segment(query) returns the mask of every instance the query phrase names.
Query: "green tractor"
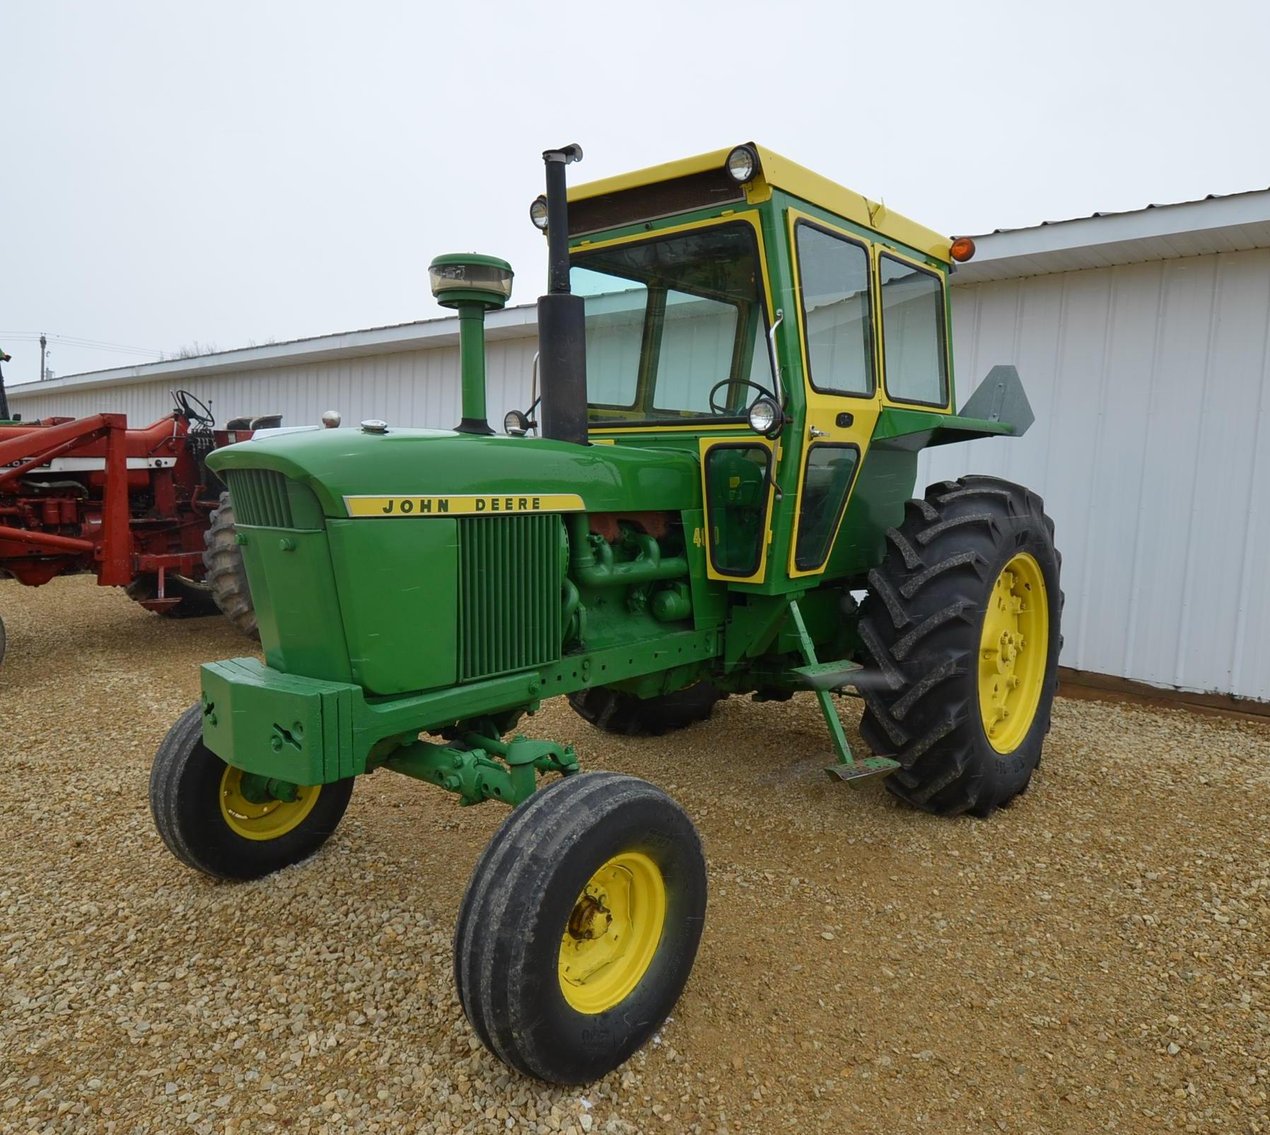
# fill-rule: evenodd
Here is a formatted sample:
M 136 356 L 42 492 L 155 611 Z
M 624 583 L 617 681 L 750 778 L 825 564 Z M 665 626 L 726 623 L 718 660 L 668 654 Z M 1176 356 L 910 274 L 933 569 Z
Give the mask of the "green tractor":
M 661 1025 L 686 983 L 703 929 L 707 880 L 700 839 L 685 812 L 661 790 L 632 776 L 581 771 L 573 748 L 515 734 L 516 722 L 559 694 L 599 730 L 658 735 L 702 720 L 729 694 L 779 701 L 806 690 L 819 699 L 835 758 L 828 771 L 844 781 L 879 775 L 899 798 L 934 813 L 987 815 L 1024 791 L 1038 762 L 1055 691 L 1062 599 L 1052 525 L 1035 493 L 990 476 L 937 484 L 911 501 L 919 451 L 928 446 L 1024 431 L 1033 418 L 1014 368 L 998 366 L 956 413 L 949 341 L 948 273 L 974 252 L 751 143 L 565 191 L 565 167 L 582 156 L 575 145 L 545 152 L 547 192 L 529 210 L 548 240 L 548 294 L 539 299 L 540 422 L 514 410 L 498 437 L 485 420 L 483 316 L 509 299 L 512 270 L 494 257 L 440 256 L 430 268 L 434 295 L 460 315 L 463 416 L 452 432 L 381 423 L 263 439 L 217 451 L 208 462 L 229 483 L 266 660 L 234 659 L 203 666 L 201 700 L 173 725 L 153 763 L 150 804 L 159 833 L 176 858 L 217 878 L 255 879 L 312 855 L 336 830 L 357 777 L 383 768 L 433 783 L 469 805 L 494 798 L 514 808 L 479 860 L 464 897 L 455 937 L 455 972 L 461 1005 L 481 1041 L 508 1065 L 549 1082 L 585 1083 L 620 1065 Z M 832 696 L 852 687 L 863 696 L 867 758 L 852 754 Z

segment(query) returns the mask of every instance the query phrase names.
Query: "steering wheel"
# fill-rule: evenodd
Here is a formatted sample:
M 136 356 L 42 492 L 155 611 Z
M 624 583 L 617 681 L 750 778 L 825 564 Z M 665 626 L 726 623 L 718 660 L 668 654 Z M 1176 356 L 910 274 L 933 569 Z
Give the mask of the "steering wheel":
M 208 406 L 195 396 L 185 390 L 178 390 L 173 393 L 174 400 L 177 404 L 178 412 L 189 421 L 205 424 L 210 426 L 214 425 L 214 418 Z
M 754 380 L 725 378 L 714 384 L 710 390 L 708 400 L 710 410 L 714 413 L 720 415 L 736 416 L 737 412 L 716 400 L 718 394 L 723 388 L 738 386 L 755 390 L 761 396 L 772 397 L 771 393 Z

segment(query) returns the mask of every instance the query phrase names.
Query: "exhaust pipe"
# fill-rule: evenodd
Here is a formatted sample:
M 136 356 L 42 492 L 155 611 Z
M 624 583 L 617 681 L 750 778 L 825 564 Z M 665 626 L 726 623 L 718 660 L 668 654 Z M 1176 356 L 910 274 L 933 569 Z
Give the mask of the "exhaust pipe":
M 584 298 L 571 294 L 569 281 L 568 226 L 565 166 L 582 158 L 581 146 L 574 144 L 545 152 L 548 256 L 548 293 L 537 300 L 542 403 L 540 416 L 542 437 L 579 444 L 588 444 Z

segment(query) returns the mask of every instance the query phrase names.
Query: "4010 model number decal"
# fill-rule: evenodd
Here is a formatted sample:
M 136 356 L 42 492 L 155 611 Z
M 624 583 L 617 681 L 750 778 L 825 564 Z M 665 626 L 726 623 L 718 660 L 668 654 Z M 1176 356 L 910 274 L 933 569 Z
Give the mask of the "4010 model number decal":
M 585 507 L 581 497 L 575 494 L 532 494 L 518 493 L 514 495 L 391 496 L 344 496 L 344 502 L 350 517 L 410 517 L 429 518 L 441 516 L 493 515 L 544 512 L 581 511 Z

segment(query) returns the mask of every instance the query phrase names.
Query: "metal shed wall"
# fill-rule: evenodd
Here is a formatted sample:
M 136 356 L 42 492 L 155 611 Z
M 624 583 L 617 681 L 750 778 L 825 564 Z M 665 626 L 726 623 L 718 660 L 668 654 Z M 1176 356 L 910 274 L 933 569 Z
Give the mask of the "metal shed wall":
M 393 424 L 449 428 L 460 420 L 457 343 L 437 347 L 308 361 L 286 366 L 259 365 L 242 369 L 161 376 L 128 382 L 105 382 L 75 390 L 59 390 L 48 384 L 26 384 L 9 389 L 11 408 L 28 420 L 51 415 L 81 416 L 99 412 L 125 412 L 132 424 L 148 424 L 171 411 L 170 388 L 183 387 L 210 404 L 219 424 L 234 416 L 282 413 L 286 425 L 317 424 L 323 410 L 339 409 L 347 426 L 368 418 L 382 418 Z M 537 349 L 536 330 L 531 324 L 522 337 L 493 340 L 487 346 L 487 399 L 491 424 L 498 428 L 507 409 L 526 407 L 531 385 L 532 358 Z
M 1270 409 L 1270 250 L 1261 249 L 969 285 L 954 290 L 955 352 L 961 402 L 995 362 L 1015 362 L 1037 414 L 1037 423 L 1023 440 L 981 441 L 926 453 L 920 471 L 926 483 L 970 471 L 994 473 L 1033 487 L 1044 496 L 1064 559 L 1064 665 L 1190 691 L 1270 699 L 1270 428 L 1264 420 Z

